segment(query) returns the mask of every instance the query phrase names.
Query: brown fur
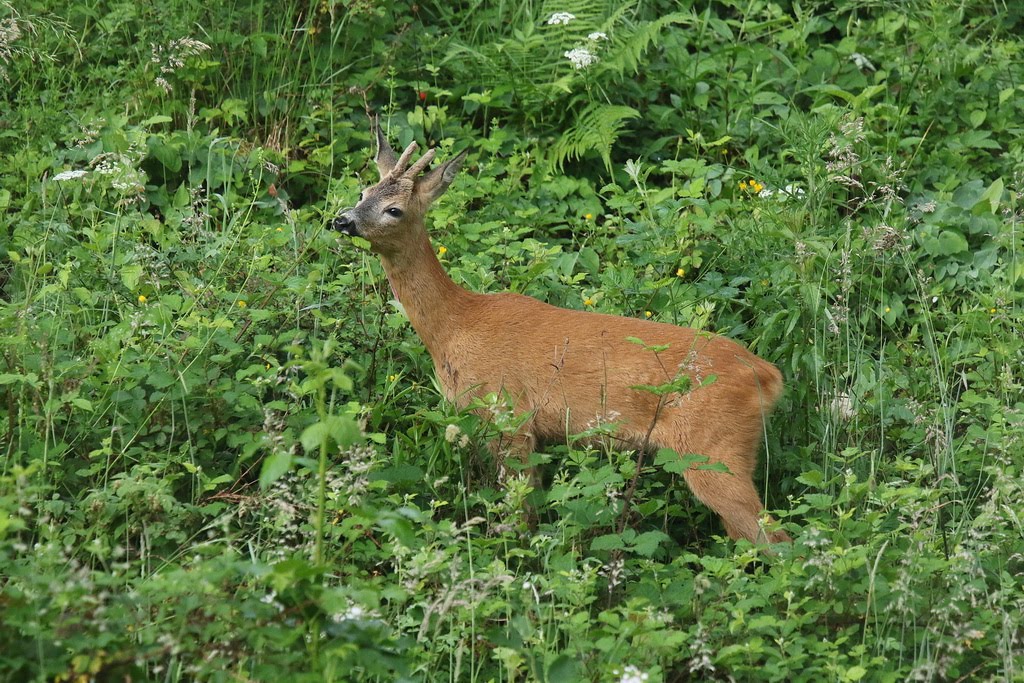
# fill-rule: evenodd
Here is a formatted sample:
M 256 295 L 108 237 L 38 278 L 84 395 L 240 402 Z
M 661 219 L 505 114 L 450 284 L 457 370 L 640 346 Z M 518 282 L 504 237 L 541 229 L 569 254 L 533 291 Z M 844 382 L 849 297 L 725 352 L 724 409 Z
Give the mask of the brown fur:
M 775 367 L 728 338 L 657 322 L 558 308 L 516 293 L 478 294 L 459 287 L 446 274 L 434 254 L 423 221 L 429 205 L 446 190 L 461 165 L 464 154 L 422 174 L 434 150 L 409 167 L 415 142 L 397 160 L 379 128 L 377 163 L 382 181 L 364 192 L 359 203 L 334 221 L 337 228 L 365 237 L 380 256 L 394 292 L 431 355 L 446 397 L 464 407 L 474 398 L 497 392 L 506 396 L 517 414 L 530 413 L 529 419 L 506 447 L 514 457 L 526 458 L 541 442 L 562 441 L 599 421 L 617 423 L 616 437 L 631 447 L 666 447 L 682 454 L 699 454 L 728 467 L 728 473 L 690 468 L 683 476 L 696 496 L 721 516 L 728 534 L 735 539 L 776 542 L 790 540 L 783 531 L 765 532 L 761 525 L 763 507 L 752 478 L 765 419 L 783 390 L 781 375 Z M 664 385 L 682 373 L 691 377 L 693 390 L 659 397 L 636 385 Z M 668 349 L 656 353 L 629 340 L 636 337 L 648 345 L 668 345 Z M 402 210 L 400 218 L 385 213 L 389 208 Z

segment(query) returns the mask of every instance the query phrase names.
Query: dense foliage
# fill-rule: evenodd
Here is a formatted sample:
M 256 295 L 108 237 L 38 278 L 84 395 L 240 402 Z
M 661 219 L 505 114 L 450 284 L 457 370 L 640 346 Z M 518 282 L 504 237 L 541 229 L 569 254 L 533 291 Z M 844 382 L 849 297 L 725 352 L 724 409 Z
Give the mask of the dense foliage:
M 347 681 L 1024 680 L 1024 347 L 1021 316 L 1024 285 L 1024 14 L 1016 3 L 714 0 L 485 3 L 343 0 L 273 3 L 0 0 L 0 679 L 24 681 Z M 534 492 L 520 476 L 500 482 L 486 440 L 515 421 L 498 409 L 488 423 L 442 402 L 428 357 L 364 244 L 332 233 L 329 220 L 375 178 L 367 113 L 380 112 L 396 146 L 416 140 L 447 155 L 469 146 L 468 168 L 430 215 L 437 252 L 456 282 L 478 291 L 519 290 L 555 304 L 696 326 L 733 336 L 783 369 L 788 390 L 769 427 L 760 480 L 767 503 L 796 541 L 773 554 L 722 539 L 718 520 L 690 496 L 671 461 L 648 458 L 638 479 L 635 454 L 574 443 L 535 454 L 546 484 Z

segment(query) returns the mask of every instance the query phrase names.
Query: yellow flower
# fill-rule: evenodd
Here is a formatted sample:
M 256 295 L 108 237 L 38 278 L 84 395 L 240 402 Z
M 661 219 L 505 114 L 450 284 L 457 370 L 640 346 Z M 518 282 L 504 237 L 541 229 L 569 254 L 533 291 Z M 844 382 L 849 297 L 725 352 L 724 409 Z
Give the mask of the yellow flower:
M 744 181 L 740 181 L 739 186 L 740 190 L 746 190 L 747 188 L 747 183 L 744 179 Z
M 653 314 L 652 311 L 647 310 L 647 311 L 644 312 L 646 318 L 651 318 Z
M 445 246 L 439 246 L 438 251 L 438 256 L 442 256 L 446 254 L 448 250 Z
M 586 213 L 585 215 L 584 213 L 584 219 L 588 221 L 592 219 L 593 217 L 594 216 L 590 213 Z
M 283 232 L 283 228 L 279 227 L 277 229 L 276 227 L 276 232 Z
M 138 298 L 138 303 L 141 304 L 145 304 L 147 301 L 147 297 L 144 295 L 139 295 Z
M 891 308 L 887 306 L 886 308 L 885 306 L 885 313 L 889 313 L 891 312 Z
M 387 380 L 390 382 L 396 382 L 398 378 L 397 374 L 392 374 L 387 376 Z
M 239 300 L 236 305 L 240 308 L 244 308 L 247 306 L 247 302 L 244 300 Z
M 989 313 L 993 315 L 997 313 L 997 309 L 994 307 L 993 307 L 989 309 Z
M 589 306 L 593 305 L 594 301 L 590 297 L 586 297 L 583 303 L 584 303 L 585 306 Z
M 686 274 L 684 269 L 680 267 L 681 268 L 678 268 L 676 272 L 676 276 L 681 278 L 685 276 L 685 274 Z

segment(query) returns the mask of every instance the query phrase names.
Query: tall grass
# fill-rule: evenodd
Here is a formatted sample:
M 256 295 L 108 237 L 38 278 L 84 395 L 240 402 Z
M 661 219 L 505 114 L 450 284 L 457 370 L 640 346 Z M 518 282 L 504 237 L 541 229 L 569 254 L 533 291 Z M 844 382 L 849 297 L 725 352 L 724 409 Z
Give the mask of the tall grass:
M 1019 11 L 990 3 L 802 6 L 729 0 L 714 4 L 307 3 L 149 6 L 105 1 L 0 5 L 0 460 L 0 677 L 12 680 L 906 680 L 1017 680 L 1022 675 L 1022 542 L 1021 146 L 1016 113 L 1024 104 Z M 380 112 L 397 142 L 472 147 L 466 171 L 431 215 L 435 245 L 454 280 L 479 291 L 522 291 L 559 305 L 704 327 L 736 338 L 781 367 L 788 390 L 767 431 L 760 482 L 770 506 L 796 541 L 773 556 L 723 539 L 718 524 L 659 459 L 616 450 L 612 424 L 531 456 L 544 475 L 540 490 L 513 469 L 500 474 L 485 445 L 519 420 L 494 403 L 488 421 L 443 402 L 427 356 L 365 244 L 334 235 L 328 221 L 374 179 L 367 109 Z M 564 53 L 595 29 L 607 34 L 592 65 L 577 70 Z M 547 24 L 553 12 L 576 13 L 578 24 Z

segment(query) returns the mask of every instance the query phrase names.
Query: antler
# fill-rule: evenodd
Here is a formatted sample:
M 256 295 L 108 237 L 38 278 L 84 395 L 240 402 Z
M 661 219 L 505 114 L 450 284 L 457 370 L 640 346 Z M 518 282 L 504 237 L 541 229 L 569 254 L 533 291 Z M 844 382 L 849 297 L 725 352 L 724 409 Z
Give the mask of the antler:
M 414 141 L 408 145 L 399 158 L 397 162 L 388 175 L 392 179 L 396 179 L 404 175 L 409 164 L 412 155 L 418 148 L 418 144 Z
M 380 119 L 379 116 L 373 118 L 373 127 L 375 128 L 377 144 L 377 153 L 375 158 L 381 178 L 397 179 L 404 176 L 408 177 L 414 180 L 427 169 L 435 156 L 435 151 L 432 147 L 418 160 L 410 166 L 411 157 L 418 148 L 416 141 L 411 142 L 397 159 L 394 152 L 388 143 L 380 123 Z
M 405 174 L 409 177 L 415 180 L 429 165 L 434 158 L 435 154 L 435 148 L 430 148 L 423 155 L 423 156 L 412 165 Z

